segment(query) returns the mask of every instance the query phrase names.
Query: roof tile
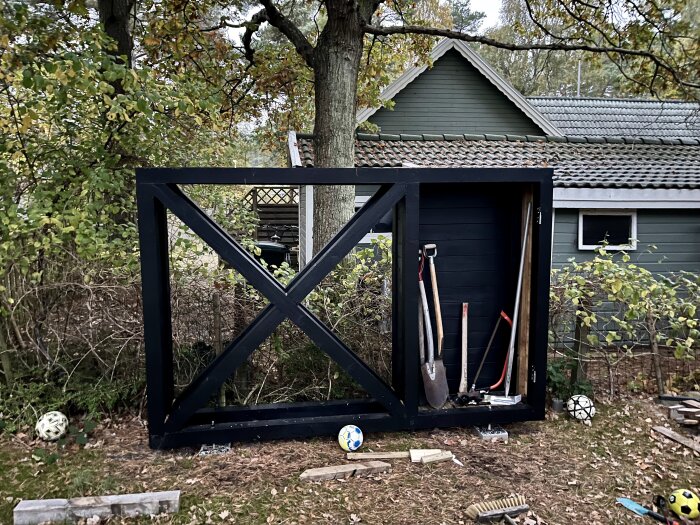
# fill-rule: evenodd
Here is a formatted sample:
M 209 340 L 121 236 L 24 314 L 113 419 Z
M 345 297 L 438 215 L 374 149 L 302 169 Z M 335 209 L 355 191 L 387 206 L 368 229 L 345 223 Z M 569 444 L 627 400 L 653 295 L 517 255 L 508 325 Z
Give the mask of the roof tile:
M 685 141 L 637 140 L 631 141 L 618 138 L 601 139 L 591 143 L 582 137 L 567 137 L 566 141 L 550 137 L 527 137 L 528 141 L 517 140 L 514 136 L 504 137 L 498 140 L 486 140 L 484 136 L 476 135 L 474 139 L 456 139 L 454 135 L 444 136 L 431 135 L 429 140 L 417 139 L 407 140 L 404 134 L 401 140 L 382 140 L 378 135 L 358 135 L 355 148 L 357 167 L 398 167 L 410 164 L 425 167 L 554 167 L 554 186 L 561 187 L 624 188 L 689 188 L 700 189 L 700 141 Z M 297 138 L 303 166 L 313 166 L 313 143 L 311 138 Z

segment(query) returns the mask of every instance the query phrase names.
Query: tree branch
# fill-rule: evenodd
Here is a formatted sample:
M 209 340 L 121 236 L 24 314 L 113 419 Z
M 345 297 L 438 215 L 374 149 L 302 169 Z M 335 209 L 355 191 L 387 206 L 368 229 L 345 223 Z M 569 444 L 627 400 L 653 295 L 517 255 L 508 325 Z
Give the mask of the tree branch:
M 264 7 L 268 22 L 286 36 L 289 41 L 293 44 L 296 50 L 310 68 L 314 68 L 314 48 L 295 24 L 282 14 L 273 4 L 271 0 L 260 0 L 260 4 Z
M 659 68 L 668 72 L 678 84 L 694 89 L 700 89 L 700 83 L 688 81 L 681 77 L 675 68 L 650 51 L 630 49 L 614 46 L 599 46 L 583 43 L 567 43 L 562 41 L 553 43 L 541 43 L 523 44 L 507 43 L 483 36 L 469 34 L 451 30 L 411 25 L 384 27 L 366 25 L 362 28 L 365 33 L 380 36 L 387 36 L 401 34 L 417 34 L 448 38 L 468 42 L 478 43 L 498 48 L 514 51 L 545 50 L 576 51 L 584 51 L 596 53 L 611 53 L 623 56 L 630 56 L 648 59 Z
M 250 21 L 245 24 L 246 29 L 242 37 L 242 42 L 245 52 L 245 56 L 251 65 L 254 63 L 254 50 L 251 45 L 252 41 L 252 37 L 262 23 L 269 20 L 268 19 L 265 9 L 261 9 L 252 16 Z

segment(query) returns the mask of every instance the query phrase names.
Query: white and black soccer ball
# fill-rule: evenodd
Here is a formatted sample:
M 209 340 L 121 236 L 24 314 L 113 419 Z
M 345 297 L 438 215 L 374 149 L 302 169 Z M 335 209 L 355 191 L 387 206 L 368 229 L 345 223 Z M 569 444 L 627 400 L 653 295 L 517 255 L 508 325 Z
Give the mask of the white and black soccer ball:
M 68 419 L 64 414 L 58 411 L 50 411 L 41 416 L 41 418 L 36 422 L 35 431 L 39 438 L 46 441 L 55 441 L 65 436 L 68 428 Z
M 345 425 L 340 431 L 338 435 L 338 442 L 342 449 L 346 451 L 355 451 L 363 444 L 363 434 L 360 428 L 354 425 Z
M 591 425 L 591 421 L 596 412 L 595 407 L 591 399 L 584 395 L 578 394 L 570 397 L 567 402 L 567 412 L 572 417 L 583 422 L 588 425 Z

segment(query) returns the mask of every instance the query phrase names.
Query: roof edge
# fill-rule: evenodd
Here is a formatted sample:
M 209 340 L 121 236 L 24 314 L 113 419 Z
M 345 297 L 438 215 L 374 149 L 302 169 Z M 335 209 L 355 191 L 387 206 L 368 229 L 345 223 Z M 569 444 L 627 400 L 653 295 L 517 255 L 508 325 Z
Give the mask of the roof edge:
M 456 141 L 460 140 L 471 141 L 498 141 L 521 142 L 547 142 L 593 144 L 637 144 L 662 145 L 700 146 L 700 138 L 674 138 L 652 137 L 598 137 L 535 135 L 495 134 L 380 134 L 357 133 L 356 138 L 363 141 Z M 314 135 L 308 134 L 299 134 L 297 138 L 312 139 Z

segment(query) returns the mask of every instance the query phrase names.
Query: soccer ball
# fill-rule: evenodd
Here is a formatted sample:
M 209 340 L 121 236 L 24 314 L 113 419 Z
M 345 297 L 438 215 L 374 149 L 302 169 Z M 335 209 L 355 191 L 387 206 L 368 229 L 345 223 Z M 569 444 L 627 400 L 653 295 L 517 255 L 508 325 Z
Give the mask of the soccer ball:
M 338 435 L 338 441 L 341 448 L 346 451 L 355 451 L 363 444 L 363 433 L 356 425 L 345 425 L 340 431 Z
M 700 516 L 700 499 L 696 494 L 689 490 L 685 489 L 677 489 L 671 493 L 668 499 L 669 507 L 677 516 L 693 520 Z
M 578 394 L 570 397 L 567 402 L 567 411 L 571 417 L 581 421 L 588 425 L 591 425 L 591 420 L 596 412 L 595 407 L 592 402 L 587 396 Z
M 58 411 L 51 411 L 44 414 L 37 422 L 35 428 L 36 433 L 42 440 L 49 441 L 56 441 L 66 434 L 68 426 L 68 419 L 64 414 Z

